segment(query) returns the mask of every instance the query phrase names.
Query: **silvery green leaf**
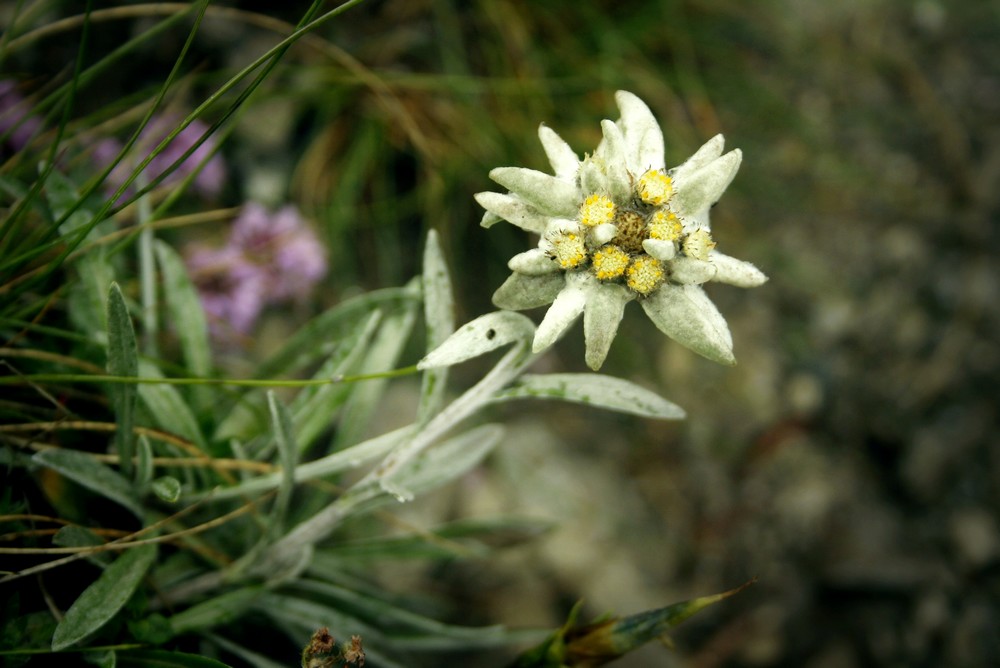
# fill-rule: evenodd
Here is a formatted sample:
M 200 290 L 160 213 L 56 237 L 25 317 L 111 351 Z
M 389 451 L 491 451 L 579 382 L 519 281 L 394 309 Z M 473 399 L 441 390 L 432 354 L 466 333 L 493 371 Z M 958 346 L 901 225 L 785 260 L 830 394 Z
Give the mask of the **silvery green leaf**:
M 295 482 L 300 483 L 319 478 L 335 475 L 354 469 L 371 460 L 385 456 L 401 443 L 412 435 L 412 428 L 404 427 L 387 433 L 312 461 L 298 465 L 295 470 Z M 211 492 L 212 499 L 219 500 L 244 496 L 277 488 L 281 484 L 283 472 L 278 472 L 259 476 L 230 487 L 219 488 Z M 190 494 L 188 498 L 197 499 L 207 495 L 199 494 Z
M 32 460 L 63 475 L 77 483 L 121 505 L 138 517 L 142 517 L 142 509 L 134 495 L 132 486 L 125 477 L 87 454 L 79 451 L 53 448 L 44 450 L 33 455 Z
M 583 313 L 586 301 L 586 293 L 582 288 L 578 279 L 571 281 L 575 275 L 571 273 L 567 279 L 566 287 L 560 292 L 547 311 L 535 334 L 532 346 L 532 351 L 538 353 L 552 345 L 576 320 Z
M 664 150 L 664 140 L 661 128 L 647 105 L 635 95 L 626 91 L 617 91 L 615 98 L 621 114 L 620 123 L 625 140 L 625 151 L 629 166 L 635 170 L 643 173 L 649 169 L 661 169 L 665 165 Z
M 671 280 L 677 283 L 689 285 L 700 285 L 716 278 L 719 269 L 714 263 L 691 257 L 677 257 L 670 263 Z
M 359 321 L 366 319 L 371 312 L 378 309 L 384 312 L 411 307 L 420 303 L 422 296 L 419 279 L 413 279 L 401 288 L 388 288 L 367 292 L 342 302 L 310 320 L 284 341 L 281 348 L 256 369 L 255 376 L 262 378 L 278 377 L 292 373 L 327 356 L 344 334 L 354 328 Z
M 643 249 L 651 256 L 663 262 L 671 261 L 676 254 L 676 246 L 675 242 L 661 239 L 645 239 L 642 243 Z
M 505 220 L 526 231 L 538 234 L 544 233 L 548 223 L 549 217 L 540 211 L 534 206 L 518 196 L 493 192 L 481 192 L 474 195 L 475 200 L 488 211 L 480 224 L 486 228 L 501 220 Z
M 618 234 L 618 227 L 611 223 L 605 223 L 595 227 L 590 230 L 590 235 L 589 240 L 593 247 L 599 247 L 611 241 Z
M 739 149 L 735 149 L 690 173 L 686 174 L 683 179 L 677 178 L 677 188 L 672 201 L 675 212 L 681 216 L 691 216 L 706 210 L 717 202 L 738 171 L 743 156 Z
M 558 134 L 543 123 L 539 128 L 538 134 L 546 154 L 556 176 L 561 179 L 571 180 L 575 177 L 580 165 L 580 160 L 574 151 Z
M 322 433 L 330 427 L 351 391 L 351 383 L 330 383 L 302 389 L 292 401 L 289 408 L 293 417 L 293 428 L 301 453 L 313 445 Z M 338 376 L 354 373 L 367 351 L 383 314 L 377 310 L 372 312 L 336 343 L 336 347 L 312 378 L 329 380 Z M 244 432 L 247 438 L 254 432 Z M 263 424 L 258 429 L 263 430 Z
M 614 284 L 601 284 L 595 281 L 587 290 L 584 314 L 584 332 L 586 348 L 585 359 L 591 369 L 598 370 L 606 358 L 611 345 L 615 337 L 624 312 L 625 305 L 635 297 L 625 286 Z
M 278 399 L 273 391 L 267 391 L 267 398 L 273 433 L 277 446 L 281 477 L 277 495 L 267 529 L 271 536 L 279 536 L 282 532 L 295 484 L 295 468 L 297 464 L 299 451 L 292 425 L 292 418 L 288 410 Z
M 110 376 L 136 377 L 138 373 L 138 353 L 135 334 L 126 303 L 117 283 L 112 282 L 108 292 L 107 305 L 107 368 Z M 115 439 L 120 457 L 122 471 L 127 476 L 131 475 L 133 464 L 132 460 L 134 452 L 134 415 L 137 391 L 136 385 L 129 383 L 116 383 L 109 386 L 109 392 L 116 419 L 116 427 Z
M 157 546 L 150 544 L 126 550 L 91 584 L 85 589 L 67 611 L 54 632 L 51 644 L 53 651 L 60 651 L 81 641 L 107 623 L 128 601 L 156 558 Z
M 538 208 L 539 211 L 553 215 L 573 215 L 580 203 L 580 196 L 577 186 L 573 183 L 539 171 L 521 167 L 500 167 L 489 171 L 490 178 Z
M 483 213 L 480 223 L 480 226 L 484 228 L 489 228 L 505 219 L 488 210 Z M 498 192 L 493 194 L 499 194 Z
M 442 344 L 455 330 L 454 302 L 451 281 L 436 231 L 431 230 L 428 235 L 423 258 L 424 309 L 427 347 L 428 352 Z M 423 423 L 439 411 L 443 401 L 448 375 L 447 366 L 425 370 L 421 383 L 421 395 L 417 421 Z
M 481 316 L 462 326 L 441 345 L 426 355 L 417 365 L 419 369 L 426 369 L 457 364 L 512 343 L 529 340 L 533 336 L 535 329 L 533 323 L 526 316 L 510 311 L 498 311 Z
M 187 369 L 195 376 L 205 377 L 211 373 L 211 360 L 205 313 L 195 287 L 190 279 L 183 261 L 174 249 L 158 239 L 155 243 L 155 250 L 162 278 L 166 303 L 174 329 L 177 334 Z
M 58 530 L 52 539 L 54 545 L 62 547 L 91 547 L 104 544 L 106 541 L 89 529 L 78 525 L 65 525 Z M 92 553 L 85 557 L 86 560 L 102 568 L 111 563 L 113 556 L 110 552 L 101 551 Z
M 532 275 L 541 275 L 553 273 L 559 271 L 559 265 L 554 259 L 540 248 L 535 248 L 528 251 L 520 253 L 511 258 L 507 266 L 513 271 L 521 274 Z
M 665 334 L 683 345 L 713 361 L 729 365 L 735 364 L 732 349 L 732 338 L 727 323 L 700 286 L 665 284 L 640 302 L 653 323 Z
M 439 487 L 463 475 L 481 462 L 486 456 L 501 440 L 504 433 L 502 426 L 494 424 L 487 424 L 466 431 L 426 450 L 405 465 L 388 479 L 380 481 L 383 488 L 402 500 L 410 499 Z
M 621 130 L 614 122 L 607 120 L 601 122 L 604 139 L 601 143 L 601 151 L 597 154 L 604 164 L 609 190 L 607 194 L 616 201 L 624 201 L 630 197 L 632 189 L 627 168 L 625 152 L 625 141 Z
M 767 276 L 752 264 L 723 254 L 713 250 L 710 254 L 710 261 L 717 267 L 718 271 L 714 279 L 715 281 L 725 283 L 739 287 L 748 288 L 760 286 L 768 280 Z
M 390 314 L 383 321 L 358 370 L 362 373 L 371 373 L 382 372 L 395 368 L 415 325 L 417 312 L 416 305 L 412 304 L 406 308 Z M 362 440 L 369 427 L 369 419 L 376 413 L 389 380 L 385 377 L 354 384 L 349 397 L 343 407 L 344 414 L 352 416 L 350 420 L 340 420 L 334 441 L 334 449 L 340 449 L 348 445 L 352 445 Z
M 547 398 L 585 404 L 623 413 L 659 419 L 682 419 L 686 416 L 683 409 L 656 394 L 629 381 L 615 377 L 591 373 L 581 374 L 565 373 L 567 374 L 524 375 L 511 386 L 496 395 L 496 402 L 527 398 Z
M 515 272 L 496 290 L 492 298 L 494 304 L 501 309 L 516 310 L 522 310 L 539 307 L 551 303 L 565 286 L 565 279 L 563 274 L 559 272 L 536 276 L 525 275 Z
M 179 635 L 201 631 L 233 622 L 249 612 L 250 608 L 265 589 L 259 585 L 252 585 L 221 594 L 199 603 L 169 617 L 170 628 L 174 635 Z
M 594 193 L 607 194 L 609 187 L 606 174 L 605 167 L 598 154 L 593 155 L 587 156 L 583 161 L 579 172 L 580 176 L 580 187 L 583 192 L 588 193 Z
M 140 495 L 144 493 L 153 478 L 154 467 L 153 462 L 153 450 L 148 438 L 143 434 L 137 438 L 137 467 L 135 479 L 135 488 Z
M 207 445 L 198 422 L 186 401 L 176 387 L 168 384 L 144 383 L 138 386 L 138 393 L 144 404 L 160 428 L 183 437 L 204 449 Z M 160 368 L 144 359 L 139 365 L 142 378 L 163 378 Z
M 169 503 L 174 503 L 179 499 L 181 491 L 181 484 L 176 478 L 169 476 L 163 476 L 152 481 L 150 488 L 153 493 L 160 499 Z
M 674 179 L 680 182 L 684 180 L 692 173 L 713 161 L 721 156 L 724 148 L 724 135 L 718 134 L 703 144 L 703 145 L 681 165 L 674 169 L 672 173 Z

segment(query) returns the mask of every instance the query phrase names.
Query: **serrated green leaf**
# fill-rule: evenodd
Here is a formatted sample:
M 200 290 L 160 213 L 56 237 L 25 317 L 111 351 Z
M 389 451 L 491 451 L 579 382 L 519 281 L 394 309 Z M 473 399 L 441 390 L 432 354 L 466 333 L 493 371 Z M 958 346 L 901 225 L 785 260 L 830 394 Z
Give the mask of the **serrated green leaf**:
M 651 391 L 624 379 L 598 374 L 578 374 L 568 373 L 539 375 L 526 374 L 509 387 L 495 395 L 495 402 L 529 398 L 554 399 L 590 405 L 623 413 L 658 419 L 683 419 L 686 413 L 683 409 Z
M 113 282 L 108 292 L 107 307 L 107 368 L 110 376 L 136 377 L 138 372 L 138 353 L 135 334 L 124 298 L 117 283 Z M 127 383 L 115 383 L 108 388 L 116 419 L 117 428 L 115 437 L 123 473 L 128 477 L 132 474 L 134 447 L 134 415 L 137 391 L 136 385 Z
M 85 589 L 68 610 L 56 629 L 52 641 L 52 651 L 59 651 L 80 642 L 110 620 L 128 601 L 157 556 L 157 545 L 144 545 L 124 551 L 90 586 Z
M 163 476 L 152 481 L 150 488 L 153 493 L 160 499 L 169 503 L 174 503 L 179 499 L 181 491 L 181 484 L 176 478 L 169 476 Z
M 155 243 L 155 251 L 162 276 L 165 299 L 171 322 L 178 336 L 186 367 L 193 376 L 206 377 L 211 373 L 211 358 L 205 314 L 199 296 L 189 276 L 183 261 L 173 248 L 158 239 Z
M 436 231 L 432 230 L 428 235 L 423 258 L 423 270 L 422 279 L 427 347 L 428 352 L 439 347 L 455 330 L 454 301 L 450 277 Z M 436 367 L 425 370 L 423 375 L 418 413 L 418 423 L 426 423 L 440 408 L 444 398 L 448 374 L 448 367 Z
M 85 453 L 66 449 L 47 449 L 37 453 L 31 458 L 34 462 L 58 472 L 84 487 L 118 503 L 138 517 L 142 517 L 142 509 L 134 495 L 132 486 L 128 480 L 117 472 Z

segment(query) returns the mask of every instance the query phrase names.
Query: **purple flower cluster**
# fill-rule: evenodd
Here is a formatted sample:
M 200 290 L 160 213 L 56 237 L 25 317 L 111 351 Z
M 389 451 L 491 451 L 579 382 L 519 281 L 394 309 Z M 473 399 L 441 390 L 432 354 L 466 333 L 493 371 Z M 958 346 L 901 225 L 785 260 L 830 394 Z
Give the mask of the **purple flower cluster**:
M 2 143 L 17 152 L 23 149 L 29 142 L 42 129 L 42 122 L 40 118 L 30 112 L 29 104 L 20 93 L 15 82 L 10 80 L 0 80 L 0 136 Z
M 317 237 L 294 207 L 286 206 L 273 213 L 257 203 L 248 203 L 232 226 L 226 245 L 219 248 L 193 246 L 186 252 L 186 262 L 199 292 L 212 334 L 221 340 L 248 335 L 265 305 L 305 298 L 327 269 L 326 255 Z
M 192 185 L 195 191 L 206 197 L 213 197 L 221 191 L 226 178 L 226 165 L 218 153 L 212 155 L 216 148 L 216 139 L 210 136 L 204 141 L 163 180 L 162 184 L 167 185 L 177 183 L 193 172 L 207 157 L 208 160 L 195 177 Z M 147 184 L 162 175 L 203 137 L 210 127 L 203 122 L 196 119 L 183 130 L 155 157 L 143 171 Z M 132 151 L 142 157 L 155 149 L 181 121 L 180 117 L 170 114 L 154 116 L 143 130 Z M 141 157 L 127 156 L 115 166 L 106 179 L 106 189 L 112 193 L 121 186 L 141 161 Z M 112 163 L 125 144 L 114 138 L 108 138 L 98 142 L 93 151 L 93 159 L 97 165 L 105 167 Z M 134 182 L 128 193 L 136 190 Z

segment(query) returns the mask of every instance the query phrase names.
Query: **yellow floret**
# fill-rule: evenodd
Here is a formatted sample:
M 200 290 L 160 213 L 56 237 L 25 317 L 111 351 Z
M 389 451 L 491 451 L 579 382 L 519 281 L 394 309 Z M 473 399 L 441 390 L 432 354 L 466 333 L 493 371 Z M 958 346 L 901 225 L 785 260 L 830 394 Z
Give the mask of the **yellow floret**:
M 709 253 L 716 245 L 709 231 L 701 228 L 696 230 L 687 236 L 682 243 L 682 249 L 685 255 L 697 259 L 705 261 L 709 260 Z
M 679 218 L 673 212 L 666 209 L 659 209 L 653 213 L 647 228 L 649 238 L 670 241 L 675 241 L 680 237 L 682 230 L 682 224 Z
M 615 214 L 615 206 L 612 200 L 606 196 L 597 194 L 591 194 L 584 202 L 580 209 L 580 222 L 587 227 L 594 227 L 602 224 L 611 222 L 614 218 Z
M 643 174 L 640 178 L 637 185 L 637 194 L 643 202 L 656 206 L 659 206 L 667 202 L 670 198 L 673 190 L 671 177 L 659 170 L 650 170 Z
M 563 269 L 568 269 L 577 267 L 585 261 L 587 257 L 586 248 L 582 236 L 572 232 L 565 232 L 556 235 L 550 239 L 551 249 L 551 253 Z
M 640 255 L 633 260 L 626 271 L 628 288 L 644 296 L 649 294 L 663 283 L 665 275 L 662 263 L 658 260 L 647 255 Z
M 629 263 L 630 257 L 624 250 L 617 246 L 609 244 L 603 247 L 594 253 L 592 260 L 594 273 L 597 278 L 601 280 L 611 280 L 621 277 L 624 273 Z

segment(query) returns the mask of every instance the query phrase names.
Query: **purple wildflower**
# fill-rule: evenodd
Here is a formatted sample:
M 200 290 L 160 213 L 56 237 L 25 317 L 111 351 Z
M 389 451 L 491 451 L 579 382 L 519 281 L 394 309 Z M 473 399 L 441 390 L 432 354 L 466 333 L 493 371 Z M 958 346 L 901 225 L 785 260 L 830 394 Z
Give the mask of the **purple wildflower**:
M 295 207 L 286 206 L 271 215 L 261 204 L 251 203 L 246 205 L 234 224 L 229 243 L 268 275 L 265 300 L 271 303 L 293 298 L 300 299 L 306 296 L 318 280 L 325 275 L 327 267 L 324 249 Z
M 39 117 L 31 113 L 27 102 L 17 89 L 17 85 L 12 80 L 0 80 L 0 136 L 5 144 L 16 152 L 25 148 L 30 141 L 42 128 L 42 122 Z
M 149 164 L 144 171 L 148 183 L 168 170 L 172 164 L 200 140 L 210 127 L 196 118 L 192 123 L 179 133 Z M 216 152 L 205 164 L 194 178 L 193 189 L 205 197 L 213 197 L 221 191 L 226 177 L 226 166 L 221 156 Z M 144 129 L 133 149 L 142 155 L 155 149 L 180 122 L 181 118 L 168 114 L 153 117 Z M 191 174 L 216 148 L 215 137 L 208 137 L 181 163 L 161 182 L 167 185 L 176 183 Z M 115 191 L 129 176 L 143 158 L 127 156 L 108 175 L 106 183 L 108 190 Z M 109 138 L 98 143 L 93 152 L 93 159 L 97 165 L 104 167 L 110 164 L 125 145 L 117 139 Z
M 199 293 L 208 321 L 210 331 L 218 340 L 249 335 L 264 305 L 263 299 L 266 276 L 257 266 L 249 262 L 235 249 L 230 246 L 211 248 L 203 246 L 193 246 L 186 253 L 186 263 Z
M 265 305 L 305 297 L 327 270 L 325 253 L 318 239 L 295 208 L 287 205 L 273 214 L 259 204 L 249 202 L 233 224 L 227 244 L 221 248 L 193 247 L 186 252 L 186 261 L 208 317 L 211 333 L 218 339 L 226 340 L 234 335 L 248 335 Z

